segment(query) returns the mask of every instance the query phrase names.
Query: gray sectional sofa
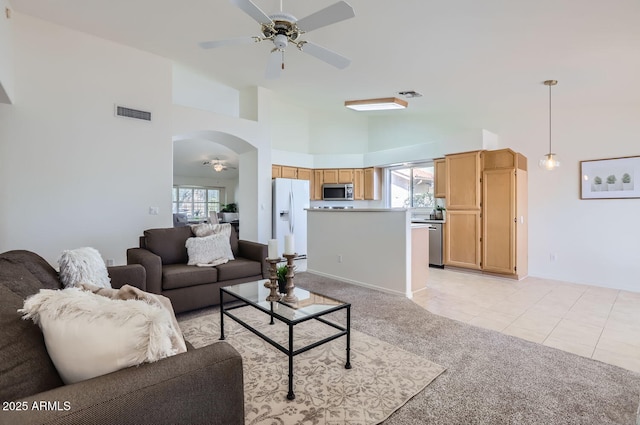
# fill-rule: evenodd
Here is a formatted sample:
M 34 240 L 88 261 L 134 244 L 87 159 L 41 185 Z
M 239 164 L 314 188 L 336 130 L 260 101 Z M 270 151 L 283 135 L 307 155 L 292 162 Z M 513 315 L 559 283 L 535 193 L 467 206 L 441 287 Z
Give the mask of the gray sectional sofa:
M 0 411 L 0 424 L 219 424 L 244 424 L 243 374 L 241 357 L 231 345 L 223 341 L 198 349 L 191 348 L 186 352 L 154 362 L 128 368 L 65 386 L 48 355 L 42 332 L 31 320 L 22 320 L 17 310 L 22 308 L 24 299 L 42 289 L 62 289 L 57 272 L 41 257 L 30 251 L 8 251 L 0 255 L 0 400 L 4 408 Z M 140 265 L 108 267 L 112 287 L 119 288 L 126 283 L 146 290 L 146 270 Z
M 127 264 L 140 264 L 146 269 L 146 291 L 163 295 L 170 299 L 176 313 L 182 312 L 219 304 L 219 287 L 268 278 L 267 245 L 238 239 L 237 233 L 231 228 L 230 243 L 235 259 L 215 267 L 201 267 L 189 265 L 186 244 L 187 239 L 194 236 L 190 226 L 144 230 L 144 235 L 140 237 L 140 247 L 127 249 Z

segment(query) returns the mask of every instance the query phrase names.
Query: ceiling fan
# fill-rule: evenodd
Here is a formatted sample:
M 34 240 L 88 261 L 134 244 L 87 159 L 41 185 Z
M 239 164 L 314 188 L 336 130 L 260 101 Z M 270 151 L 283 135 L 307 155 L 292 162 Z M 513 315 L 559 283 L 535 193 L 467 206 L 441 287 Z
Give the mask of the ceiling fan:
M 224 171 L 228 169 L 236 169 L 236 167 L 231 166 L 224 164 L 219 158 L 215 158 L 212 160 L 208 160 L 203 162 L 202 165 L 205 166 L 211 166 L 216 172 L 220 172 Z
M 282 11 L 282 0 L 280 0 L 280 12 L 272 15 L 267 15 L 256 5 L 250 0 L 229 0 L 236 6 L 246 13 L 261 25 L 260 36 L 245 37 L 216 41 L 199 42 L 200 47 L 207 49 L 225 46 L 239 45 L 268 40 L 273 42 L 274 46 L 269 56 L 266 71 L 266 77 L 270 79 L 278 78 L 284 67 L 284 53 L 290 43 L 300 50 L 337 68 L 342 69 L 346 68 L 350 63 L 349 59 L 319 45 L 300 39 L 301 35 L 316 29 L 348 19 L 353 18 L 355 14 L 352 7 L 344 1 L 340 1 L 299 20 L 292 15 Z

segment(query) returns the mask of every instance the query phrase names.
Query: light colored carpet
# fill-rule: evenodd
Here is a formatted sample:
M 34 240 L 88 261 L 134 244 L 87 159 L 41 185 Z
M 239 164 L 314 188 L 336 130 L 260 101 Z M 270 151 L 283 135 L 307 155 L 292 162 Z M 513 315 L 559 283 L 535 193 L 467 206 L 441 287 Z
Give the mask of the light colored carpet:
M 225 317 L 225 338 L 243 357 L 245 396 L 245 424 L 378 424 L 423 389 L 446 369 L 420 356 L 408 352 L 370 336 L 352 329 L 351 334 L 351 369 L 345 369 L 346 353 L 346 338 L 342 337 L 294 357 L 294 384 L 295 400 L 287 401 L 288 383 L 288 357 L 252 333 Z M 196 348 L 217 342 L 220 334 L 219 314 L 214 313 L 179 321 L 185 337 Z M 268 325 L 268 316 L 248 306 L 233 312 L 284 346 L 288 340 L 287 326 L 277 321 L 274 325 Z M 294 327 L 294 345 L 296 349 L 335 333 L 335 329 L 312 320 Z

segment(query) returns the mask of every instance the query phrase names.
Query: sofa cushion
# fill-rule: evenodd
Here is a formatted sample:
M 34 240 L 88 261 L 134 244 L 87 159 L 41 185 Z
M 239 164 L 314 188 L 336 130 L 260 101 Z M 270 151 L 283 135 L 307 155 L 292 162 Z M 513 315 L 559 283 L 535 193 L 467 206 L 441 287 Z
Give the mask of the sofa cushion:
M 0 377 L 0 400 L 5 401 L 15 400 L 62 386 L 63 383 L 52 362 L 47 352 L 43 336 L 39 328 L 31 322 L 22 320 L 17 310 L 21 308 L 25 298 L 11 290 L 3 279 L 0 283 L 0 335 Z M 21 283 L 25 286 L 33 284 L 35 282 L 26 283 L 26 281 L 37 279 L 31 276 L 24 276 Z M 6 264 L 0 262 L 0 269 L 4 269 Z
M 161 257 L 162 265 L 173 264 L 186 264 L 188 260 L 187 250 L 185 244 L 187 239 L 193 236 L 191 229 L 188 225 L 184 227 L 153 229 L 145 230 L 144 233 L 146 249 Z
M 231 226 L 230 241 L 231 249 L 234 256 L 235 257 L 237 257 L 239 252 L 238 234 L 233 226 Z
M 184 264 L 174 264 L 163 266 L 162 271 L 162 289 L 165 290 L 174 289 L 209 283 L 213 283 L 218 281 L 218 274 L 217 267 L 203 267 L 191 266 Z
M 227 263 L 216 266 L 218 273 L 218 281 L 224 281 L 260 275 L 262 275 L 262 270 L 261 263 L 259 262 L 242 258 L 236 258 L 236 259 Z
M 173 314 L 159 302 L 153 303 L 149 300 L 137 299 L 114 299 L 98 295 L 80 288 L 72 287 L 61 290 L 52 290 L 44 289 L 26 300 L 20 312 L 24 314 L 24 319 L 31 319 L 41 327 L 44 337 L 47 351 L 64 382 L 68 384 L 81 381 L 145 362 L 153 362 L 186 350 L 186 345 L 174 346 L 173 341 L 175 335 Z M 128 290 L 123 288 L 119 292 Z
M 30 251 L 22 250 L 14 250 L 0 254 L 0 258 L 3 262 L 2 267 L 7 263 L 21 264 L 28 270 L 30 274 L 40 282 L 42 288 L 53 289 L 58 289 L 62 288 L 57 271 L 45 260 L 37 254 Z M 39 288 L 32 293 L 36 293 L 40 288 Z

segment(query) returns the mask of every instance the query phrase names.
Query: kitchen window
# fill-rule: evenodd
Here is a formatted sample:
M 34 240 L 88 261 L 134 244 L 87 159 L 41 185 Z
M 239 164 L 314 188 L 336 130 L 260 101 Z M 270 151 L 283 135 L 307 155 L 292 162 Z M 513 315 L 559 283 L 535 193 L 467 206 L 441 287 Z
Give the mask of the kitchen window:
M 186 186 L 174 186 L 172 190 L 172 205 L 173 213 L 185 213 L 188 219 L 193 219 L 206 218 L 212 213 L 220 212 L 222 200 L 224 199 L 224 188 L 210 187 Z
M 391 167 L 388 170 L 388 187 L 386 192 L 388 197 L 387 204 L 392 208 L 420 208 L 433 209 L 435 205 L 434 190 L 434 171 L 433 162 L 424 163 Z

